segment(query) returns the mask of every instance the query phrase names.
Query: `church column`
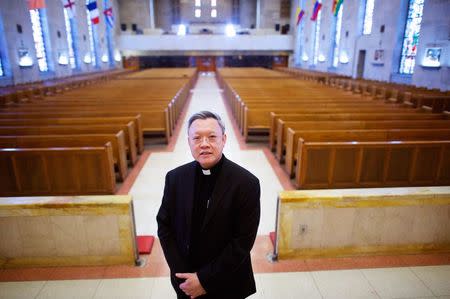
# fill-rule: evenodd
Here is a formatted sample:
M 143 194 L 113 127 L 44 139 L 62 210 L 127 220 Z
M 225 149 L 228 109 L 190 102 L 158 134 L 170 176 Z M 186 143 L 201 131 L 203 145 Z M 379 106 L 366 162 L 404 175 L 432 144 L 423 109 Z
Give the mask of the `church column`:
M 155 28 L 155 22 L 154 5 L 154 0 L 149 0 L 150 16 L 150 28 L 153 29 Z
M 260 29 L 260 24 L 261 8 L 261 0 L 256 0 L 256 29 Z

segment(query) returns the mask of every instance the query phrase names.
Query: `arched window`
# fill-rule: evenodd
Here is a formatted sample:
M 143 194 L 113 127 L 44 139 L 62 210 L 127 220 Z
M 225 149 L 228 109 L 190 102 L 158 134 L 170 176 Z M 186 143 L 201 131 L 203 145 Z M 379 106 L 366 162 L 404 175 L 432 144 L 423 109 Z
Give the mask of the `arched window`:
M 313 59 L 312 64 L 315 65 L 317 64 L 318 60 L 319 52 L 320 35 L 321 19 L 321 12 L 320 8 L 319 8 L 317 16 L 315 23 L 315 28 L 313 32 L 314 36 L 313 34 Z
M 47 55 L 46 50 L 45 41 L 43 33 L 43 29 L 42 22 L 41 13 L 40 9 L 32 9 L 34 10 L 29 10 L 31 23 L 32 23 L 33 38 L 35 46 L 36 54 L 39 69 L 42 73 L 48 71 Z
M 0 76 L 4 76 L 3 66 L 2 59 L 2 53 L 0 53 Z
M 415 60 L 417 52 L 417 48 L 419 40 L 420 30 L 422 19 L 423 12 L 424 0 L 409 0 L 407 20 L 405 28 L 404 35 L 399 72 L 402 74 L 413 74 L 415 64 Z
M 339 48 L 341 33 L 342 22 L 342 18 L 344 6 L 345 5 L 341 4 L 338 9 L 339 9 L 335 21 L 335 29 L 334 42 L 332 56 L 332 64 L 333 68 L 338 66 L 339 58 Z
M 72 69 L 78 68 L 77 67 L 77 60 L 76 58 L 77 54 L 76 39 L 75 27 L 74 25 L 73 18 L 70 18 L 68 13 L 67 8 L 63 8 L 64 12 L 65 24 L 66 32 L 68 47 L 68 56 L 70 65 Z
M 98 10 L 97 6 L 96 1 L 88 0 L 86 0 L 86 5 L 90 5 L 91 7 L 95 2 L 95 9 L 91 9 L 95 12 L 91 13 L 89 9 L 85 10 L 87 11 L 87 19 L 89 38 L 90 46 L 90 61 L 91 61 L 94 66 L 98 66 L 98 57 L 97 48 L 98 41 L 96 29 L 93 25 L 92 18 L 92 16 L 96 15 L 97 21 L 98 24 Z M 89 59 L 86 60 L 87 57 L 85 57 L 85 62 L 89 60 Z
M 366 0 L 365 7 L 364 19 L 363 28 L 363 34 L 366 35 L 371 34 L 372 27 L 373 21 L 373 13 L 375 4 L 375 0 Z
M 106 22 L 106 39 L 107 43 L 108 61 L 110 66 L 113 67 L 115 66 L 114 55 L 114 37 L 113 39 L 114 21 L 115 23 L 112 1 L 106 0 L 105 0 L 103 2 L 105 20 Z

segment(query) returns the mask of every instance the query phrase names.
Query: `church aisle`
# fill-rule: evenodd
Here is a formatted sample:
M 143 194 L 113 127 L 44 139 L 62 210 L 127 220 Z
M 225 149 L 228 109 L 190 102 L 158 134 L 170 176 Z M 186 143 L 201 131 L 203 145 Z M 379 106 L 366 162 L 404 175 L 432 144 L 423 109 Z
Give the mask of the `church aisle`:
M 227 140 L 224 150 L 226 157 L 249 170 L 259 178 L 261 186 L 261 219 L 257 235 L 268 235 L 275 227 L 275 218 L 277 194 L 283 187 L 271 166 L 262 149 L 255 149 L 241 150 L 238 138 L 234 132 L 232 120 L 228 114 L 222 98 L 220 90 L 213 73 L 206 73 L 200 76 L 192 93 L 192 97 L 185 113 L 185 118 L 179 120 L 181 127 L 173 152 L 152 152 L 146 161 L 129 193 L 133 196 L 136 220 L 137 235 L 156 235 L 157 229 L 155 218 L 162 198 L 165 174 L 171 169 L 193 160 L 187 141 L 187 122 L 190 115 L 203 110 L 209 110 L 217 113 L 222 117 L 226 128 Z

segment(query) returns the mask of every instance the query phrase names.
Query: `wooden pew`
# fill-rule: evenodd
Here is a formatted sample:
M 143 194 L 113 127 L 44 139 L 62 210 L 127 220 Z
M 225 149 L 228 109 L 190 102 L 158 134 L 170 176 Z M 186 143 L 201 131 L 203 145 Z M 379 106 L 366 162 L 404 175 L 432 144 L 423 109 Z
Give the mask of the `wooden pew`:
M 381 116 L 379 120 L 362 120 L 340 121 L 288 121 L 286 122 L 278 118 L 277 125 L 276 156 L 279 161 L 282 162 L 285 149 L 285 145 L 287 133 L 287 128 L 291 128 L 293 130 L 343 130 L 366 129 L 427 129 L 425 128 L 434 129 L 442 128 L 441 129 L 450 128 L 450 120 L 384 120 Z
M 246 106 L 245 110 L 244 121 L 242 129 L 243 136 L 247 140 L 250 132 L 260 132 L 269 133 L 270 127 L 270 112 L 281 113 L 299 113 L 322 114 L 347 113 L 381 113 L 386 114 L 408 112 L 408 110 L 400 108 L 387 106 L 389 107 L 383 108 L 364 107 L 346 108 L 316 108 L 312 107 L 294 108 L 278 108 L 274 107 L 272 108 L 250 109 Z
M 68 135 L 66 136 L 82 134 L 115 134 L 120 131 L 124 131 L 125 142 L 128 154 L 130 159 L 130 163 L 134 166 L 137 161 L 137 156 L 136 143 L 133 132 L 134 130 L 132 121 L 125 125 L 88 125 L 90 126 L 83 125 L 39 126 L 8 126 L 0 127 L 0 136 L 29 135 Z
M 66 135 L 41 135 L 7 136 L 0 136 L 0 148 L 39 148 L 62 147 L 88 147 L 92 146 L 96 147 L 101 146 L 109 142 L 111 143 L 114 163 L 117 167 L 119 178 L 122 182 L 125 180 L 128 170 L 126 152 L 125 140 L 123 131 L 120 131 L 115 134 L 108 134 Z
M 143 134 L 163 134 L 168 142 L 170 135 L 170 131 L 168 108 L 163 111 L 159 110 L 146 110 L 132 109 L 102 110 L 93 111 L 89 109 L 87 109 L 80 111 L 67 111 L 63 109 L 50 109 L 45 111 L 35 111 L 31 112 L 21 111 L 0 111 L 0 118 L 22 118 L 26 115 L 28 119 L 33 117 L 38 118 L 48 117 L 49 118 L 71 118 L 86 117 L 90 118 L 107 117 L 123 117 L 141 115 L 141 126 Z
M 135 140 L 138 140 L 137 145 L 138 153 L 142 154 L 144 147 L 142 127 L 140 114 L 132 117 L 84 117 L 74 118 L 76 117 L 68 118 L 47 118 L 49 117 L 37 118 L 37 114 L 21 115 L 22 118 L 3 118 L 5 115 L 0 114 L 0 126 L 24 126 L 31 125 L 35 126 L 50 125 L 80 125 L 113 124 L 121 123 L 122 124 L 126 124 L 131 121 L 134 123 L 134 129 Z
M 285 168 L 288 174 L 292 176 L 294 173 L 294 164 L 300 153 L 298 151 L 298 142 L 300 138 L 309 142 L 330 142 L 345 141 L 352 142 L 375 141 L 387 141 L 410 140 L 450 140 L 450 129 L 383 129 L 361 130 L 293 130 L 289 128 L 286 143 Z
M 276 144 L 278 128 L 277 129 L 278 120 L 281 119 L 284 121 L 335 121 L 368 120 L 409 120 L 413 121 L 426 120 L 438 120 L 449 119 L 444 115 L 412 112 L 385 114 L 387 113 L 335 113 L 325 114 L 293 113 L 280 113 L 270 112 L 270 136 L 269 143 L 271 151 L 275 150 L 275 144 Z
M 0 149 L 0 176 L 2 180 L 0 187 L 0 196 L 28 196 L 51 195 L 78 195 L 101 194 L 115 194 L 115 177 L 111 142 L 101 147 L 40 148 L 26 148 Z
M 436 141 L 399 141 L 353 142 L 307 142 L 301 139 L 298 145 L 299 158 L 295 180 L 296 187 L 304 189 L 327 188 L 349 188 L 372 187 L 412 186 L 450 185 L 450 140 Z

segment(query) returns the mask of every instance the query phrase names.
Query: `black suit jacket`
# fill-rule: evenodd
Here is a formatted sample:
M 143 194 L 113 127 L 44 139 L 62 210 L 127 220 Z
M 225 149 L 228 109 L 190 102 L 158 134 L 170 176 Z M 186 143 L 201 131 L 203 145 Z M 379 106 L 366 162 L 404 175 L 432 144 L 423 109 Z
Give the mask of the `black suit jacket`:
M 256 292 L 254 277 L 250 257 L 250 252 L 255 240 L 260 218 L 260 189 L 259 180 L 248 171 L 224 157 L 224 161 L 216 182 L 200 233 L 199 256 L 203 256 L 202 265 L 195 270 L 189 263 L 191 227 L 191 220 L 194 192 L 196 161 L 181 166 L 167 173 L 165 183 L 164 193 L 161 206 L 157 216 L 158 228 L 158 235 L 167 261 L 171 271 L 172 284 L 179 295 L 183 294 L 178 286 L 180 282 L 174 277 L 175 273 L 196 272 L 202 285 L 210 298 L 244 298 Z

